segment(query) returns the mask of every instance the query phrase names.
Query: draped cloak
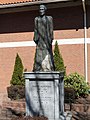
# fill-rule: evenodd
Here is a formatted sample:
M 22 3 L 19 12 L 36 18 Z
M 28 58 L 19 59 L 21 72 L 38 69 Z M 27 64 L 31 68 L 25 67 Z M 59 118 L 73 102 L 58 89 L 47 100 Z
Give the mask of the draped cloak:
M 53 20 L 51 16 L 42 16 L 44 17 L 39 16 L 35 18 L 35 26 L 34 33 L 34 37 L 33 39 L 36 44 L 36 49 L 35 58 L 34 62 L 33 71 L 54 71 L 54 67 L 53 56 L 52 49 L 53 33 Z

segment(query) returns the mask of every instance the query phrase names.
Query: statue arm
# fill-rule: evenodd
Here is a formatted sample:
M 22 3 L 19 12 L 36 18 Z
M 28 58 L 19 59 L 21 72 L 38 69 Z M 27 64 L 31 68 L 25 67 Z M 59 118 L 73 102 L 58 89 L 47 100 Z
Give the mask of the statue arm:
M 53 31 L 53 18 L 51 16 L 50 25 L 50 35 L 52 42 L 54 38 Z
M 38 44 L 39 37 L 38 36 L 38 21 L 37 16 L 34 21 L 35 26 L 34 31 L 34 38 L 33 39 L 36 44 Z

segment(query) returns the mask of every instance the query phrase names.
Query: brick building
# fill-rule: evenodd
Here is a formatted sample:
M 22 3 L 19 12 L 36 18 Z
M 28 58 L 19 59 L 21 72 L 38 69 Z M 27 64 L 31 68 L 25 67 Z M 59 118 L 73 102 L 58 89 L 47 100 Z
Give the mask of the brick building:
M 89 75 L 90 69 L 90 62 L 89 64 L 90 56 L 90 27 L 90 15 L 89 17 L 90 9 L 90 1 L 88 0 L 28 0 L 0 0 L 0 97 L 1 95 L 0 100 L 4 98 L 2 97 L 7 94 L 7 86 L 9 86 L 13 71 L 14 67 L 15 59 L 17 53 L 19 54 L 22 60 L 24 67 L 28 71 L 32 71 L 33 64 L 35 51 L 35 45 L 33 41 L 34 22 L 34 18 L 39 15 L 38 14 L 38 10 L 39 4 L 44 3 L 45 3 L 48 9 L 47 14 L 52 16 L 54 20 L 54 35 L 53 48 L 54 46 L 55 40 L 57 40 L 60 48 L 61 53 L 63 57 L 67 72 L 67 74 L 74 72 L 77 72 L 83 75 L 85 75 L 86 79 L 86 81 L 90 82 L 90 73 Z

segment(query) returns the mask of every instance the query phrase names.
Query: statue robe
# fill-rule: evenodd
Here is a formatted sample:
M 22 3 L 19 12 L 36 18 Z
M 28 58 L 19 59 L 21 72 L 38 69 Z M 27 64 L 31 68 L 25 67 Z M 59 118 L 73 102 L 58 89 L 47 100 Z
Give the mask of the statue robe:
M 52 49 L 53 33 L 53 21 L 51 16 L 44 16 L 42 17 L 40 16 L 35 18 L 35 22 L 34 37 L 34 41 L 36 44 L 36 48 L 35 59 L 33 69 L 33 71 L 54 71 L 54 65 L 53 58 Z

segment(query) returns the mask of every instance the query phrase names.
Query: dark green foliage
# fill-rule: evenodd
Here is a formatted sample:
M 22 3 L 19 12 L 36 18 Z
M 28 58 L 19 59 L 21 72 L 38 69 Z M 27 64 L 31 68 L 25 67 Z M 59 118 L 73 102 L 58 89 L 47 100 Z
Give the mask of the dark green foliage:
M 10 80 L 11 85 L 24 85 L 25 83 L 25 81 L 23 75 L 23 66 L 22 61 L 18 54 L 17 54 L 15 62 L 14 69 L 11 81 Z
M 25 86 L 21 86 L 23 85 L 19 86 L 21 85 L 17 85 L 13 86 L 7 87 L 8 97 L 12 100 L 16 100 L 25 98 Z
M 35 54 L 34 59 L 33 70 L 32 70 L 34 73 L 35 69 L 35 65 L 36 55 L 36 51 Z
M 55 71 L 64 71 L 65 75 L 66 73 L 66 68 L 65 68 L 63 59 L 61 53 L 60 55 L 60 50 L 59 50 L 57 41 L 56 40 L 54 51 L 54 59 Z
M 64 90 L 64 102 L 67 103 L 74 103 L 75 101 L 75 99 L 76 95 L 74 94 L 76 94 L 74 89 L 69 87 L 65 87 Z
M 76 97 L 80 96 L 83 97 L 84 97 L 89 94 L 90 85 L 89 87 L 88 83 L 86 83 L 85 78 L 81 75 L 80 75 L 77 73 L 73 73 L 69 75 L 65 77 L 64 76 L 64 81 L 65 87 L 73 88 L 74 89 L 76 93 Z

